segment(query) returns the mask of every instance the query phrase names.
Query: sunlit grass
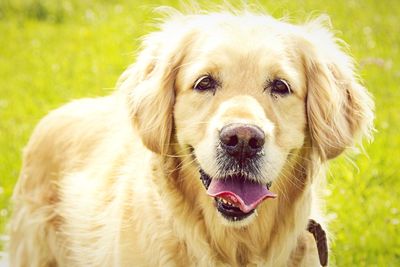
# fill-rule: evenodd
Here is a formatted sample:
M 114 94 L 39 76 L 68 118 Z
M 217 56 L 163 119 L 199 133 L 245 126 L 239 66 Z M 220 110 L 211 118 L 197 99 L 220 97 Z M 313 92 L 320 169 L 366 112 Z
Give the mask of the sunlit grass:
M 119 75 L 133 60 L 139 37 L 152 29 L 150 23 L 155 16 L 151 8 L 160 5 L 176 5 L 175 1 L 142 1 L 138 5 L 131 1 L 66 1 L 2 0 L 0 4 L 0 217 L 0 232 L 4 227 L 10 211 L 9 202 L 13 186 L 18 176 L 21 160 L 21 152 L 35 124 L 50 110 L 72 99 L 107 94 L 112 90 Z M 352 53 L 359 64 L 362 79 L 375 97 L 377 112 L 375 141 L 370 145 L 366 144 L 367 156 L 362 154 L 350 156 L 358 168 L 342 158 L 335 160 L 330 171 L 327 212 L 332 220 L 330 227 L 334 237 L 331 260 L 338 266 L 400 266 L 399 194 L 400 142 L 399 132 L 400 124 L 399 106 L 400 102 L 400 32 L 399 27 L 400 1 L 378 1 L 320 1 L 314 0 L 292 1 L 271 1 L 262 1 L 266 10 L 276 17 L 290 15 L 294 21 L 304 21 L 312 14 L 329 13 L 336 33 L 350 45 Z

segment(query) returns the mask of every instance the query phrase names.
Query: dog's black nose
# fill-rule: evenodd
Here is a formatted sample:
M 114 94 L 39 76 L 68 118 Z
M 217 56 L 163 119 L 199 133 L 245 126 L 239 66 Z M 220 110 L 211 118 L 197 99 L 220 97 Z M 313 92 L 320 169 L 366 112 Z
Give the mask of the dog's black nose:
M 265 135 L 262 129 L 257 126 L 249 124 L 232 123 L 225 126 L 221 129 L 220 135 L 220 139 L 222 147 L 227 153 L 231 155 L 240 160 L 253 157 L 257 153 L 262 150 L 265 140 Z

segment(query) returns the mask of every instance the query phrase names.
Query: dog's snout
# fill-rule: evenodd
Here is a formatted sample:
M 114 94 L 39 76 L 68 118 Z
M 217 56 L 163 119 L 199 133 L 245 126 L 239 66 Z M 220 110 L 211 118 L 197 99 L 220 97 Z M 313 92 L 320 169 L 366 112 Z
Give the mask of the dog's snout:
M 238 159 L 243 159 L 252 157 L 257 153 L 262 150 L 265 140 L 265 135 L 262 129 L 255 125 L 247 124 L 233 123 L 225 126 L 221 129 L 220 135 L 220 139 L 222 146 L 227 153 L 233 156 Z

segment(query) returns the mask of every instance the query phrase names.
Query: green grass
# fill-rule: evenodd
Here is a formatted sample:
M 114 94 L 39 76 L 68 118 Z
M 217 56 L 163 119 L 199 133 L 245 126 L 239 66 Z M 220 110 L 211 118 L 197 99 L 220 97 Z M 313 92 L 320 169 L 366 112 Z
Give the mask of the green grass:
M 10 211 L 9 200 L 20 169 L 22 149 L 37 121 L 50 110 L 72 99 L 88 96 L 106 95 L 112 90 L 119 75 L 134 59 L 133 53 L 137 47 L 139 37 L 152 29 L 150 23 L 154 17 L 152 7 L 163 5 L 177 6 L 176 1 L 139 1 L 104 1 L 0 0 L 0 184 L 0 233 L 4 230 Z M 348 43 L 355 58 L 360 63 L 361 77 L 375 97 L 376 105 L 376 132 L 374 144 L 366 145 L 368 157 L 362 154 L 350 156 L 358 167 L 356 168 L 342 157 L 334 161 L 330 169 L 327 212 L 332 219 L 330 227 L 334 237 L 331 260 L 335 266 L 400 266 L 400 207 L 399 203 L 400 181 L 399 177 L 400 159 L 400 109 L 400 33 L 399 26 L 400 2 L 395 0 L 337 1 L 308 0 L 296 1 L 260 1 L 272 15 L 279 17 L 290 14 L 294 21 L 304 21 L 311 14 L 328 13 L 338 34 Z

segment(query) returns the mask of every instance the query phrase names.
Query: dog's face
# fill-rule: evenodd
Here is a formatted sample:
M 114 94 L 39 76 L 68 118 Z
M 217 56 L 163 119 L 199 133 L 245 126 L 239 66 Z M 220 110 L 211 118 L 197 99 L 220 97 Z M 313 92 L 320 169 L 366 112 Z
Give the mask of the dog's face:
M 260 201 L 274 194 L 267 189 L 280 173 L 290 152 L 301 147 L 304 142 L 306 121 L 305 104 L 305 79 L 301 64 L 294 56 L 292 44 L 287 44 L 277 37 L 278 33 L 261 27 L 252 33 L 238 21 L 238 25 L 232 25 L 235 31 L 228 32 L 224 29 L 204 33 L 200 42 L 194 43 L 177 75 L 176 84 L 176 100 L 174 114 L 177 140 L 181 147 L 188 146 L 201 170 L 209 194 L 216 198 L 216 209 L 228 220 L 240 220 L 250 216 Z
M 323 160 L 335 157 L 347 146 L 351 144 L 354 134 L 369 127 L 371 103 L 365 91 L 353 78 L 351 63 L 334 43 L 328 31 L 318 26 L 313 32 L 310 26 L 295 26 L 275 20 L 269 17 L 249 15 L 237 16 L 226 14 L 212 14 L 200 16 L 184 17 L 168 24 L 154 39 L 150 38 L 136 66 L 136 75 L 143 76 L 132 93 L 131 103 L 137 126 L 145 145 L 155 152 L 164 154 L 173 152 L 184 159 L 183 166 L 200 170 L 195 183 L 200 183 L 200 177 L 204 185 L 197 194 L 208 194 L 214 203 L 215 210 L 224 221 L 245 223 L 250 222 L 256 208 L 265 199 L 277 196 L 270 187 L 273 182 L 281 177 L 291 158 L 307 146 Z M 187 29 L 172 34 L 179 26 Z M 155 43 L 153 48 L 148 48 L 151 42 Z

